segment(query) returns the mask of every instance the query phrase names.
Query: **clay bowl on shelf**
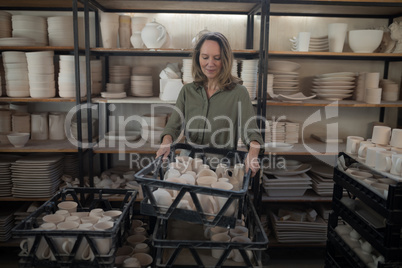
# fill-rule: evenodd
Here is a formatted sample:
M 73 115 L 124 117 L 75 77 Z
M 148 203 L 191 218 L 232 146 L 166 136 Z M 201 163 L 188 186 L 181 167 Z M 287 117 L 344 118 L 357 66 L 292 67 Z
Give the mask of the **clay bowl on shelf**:
M 375 49 L 377 49 L 381 42 L 383 34 L 383 30 L 353 30 L 349 31 L 349 45 L 353 52 L 358 53 L 370 53 L 374 52 Z
M 10 142 L 10 143 L 14 145 L 14 147 L 19 148 L 24 147 L 27 142 L 28 142 L 30 135 L 30 133 L 11 133 L 7 135 L 7 137 Z

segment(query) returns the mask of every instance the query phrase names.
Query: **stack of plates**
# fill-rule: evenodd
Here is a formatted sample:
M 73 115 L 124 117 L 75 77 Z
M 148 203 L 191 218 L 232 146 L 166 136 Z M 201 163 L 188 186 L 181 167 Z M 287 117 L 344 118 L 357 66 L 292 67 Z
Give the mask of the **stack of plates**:
M 130 82 L 131 72 L 131 68 L 130 66 L 122 65 L 117 65 L 113 66 L 109 66 L 109 82 L 112 83 L 124 84 L 124 90 L 126 93 L 130 92 Z
M 134 75 L 132 76 L 131 77 L 131 93 L 133 96 L 144 97 L 152 97 L 153 95 L 153 85 L 152 76 L 150 75 L 142 75 L 144 76 L 138 75 Z
M 182 72 L 183 77 L 182 77 L 184 85 L 185 84 L 190 83 L 194 81 L 194 79 L 192 75 L 192 59 L 183 59 L 183 63 Z
M 33 154 L 21 158 L 11 164 L 13 186 L 12 191 L 13 196 L 17 198 L 51 198 L 57 190 L 61 181 L 60 178 L 63 173 L 63 154 Z
M 101 60 L 92 60 L 90 61 L 91 69 L 91 78 L 92 82 L 91 89 L 91 93 L 94 95 L 99 95 L 102 90 L 102 64 Z
M 329 51 L 328 36 L 323 36 L 321 37 L 310 37 L 309 50 L 311 52 L 325 52 Z
M 278 121 L 266 120 L 266 125 L 265 140 L 268 142 L 281 142 L 293 144 L 298 143 L 299 137 L 299 132 L 300 124 L 296 122 L 284 121 Z
M 22 37 L 34 39 L 36 44 L 40 46 L 47 46 L 48 42 L 47 23 L 45 18 L 37 16 L 17 15 L 12 15 L 12 30 L 13 28 L 12 35 L 14 37 Z
M 326 178 L 312 173 L 311 176 L 313 183 L 313 189 L 318 195 L 323 196 L 332 196 L 334 183 L 332 178 Z
M 264 175 L 263 186 L 268 196 L 303 196 L 307 189 L 311 189 L 311 183 L 312 185 L 311 178 L 305 173 L 294 175 L 274 175 L 268 177 Z
M 273 84 L 273 90 L 274 94 L 290 95 L 300 92 L 299 87 L 299 73 L 296 71 L 301 67 L 298 63 L 287 61 L 268 61 L 268 73 L 274 75 Z
M 25 37 L 10 37 L 8 38 L 0 38 L 0 46 L 39 46 L 35 41 L 34 39 Z
M 78 156 L 77 154 L 65 154 L 64 161 L 64 165 L 63 174 L 71 176 L 73 178 L 78 178 L 79 176 L 78 168 L 77 168 L 79 163 Z
M 316 93 L 318 98 L 326 100 L 340 100 L 344 99 L 349 98 L 353 95 L 353 92 L 355 88 L 356 73 L 350 72 L 337 72 L 335 73 L 328 73 L 314 76 L 316 77 L 313 80 L 313 87 L 312 91 Z
M 73 16 L 58 16 L 56 17 L 49 17 L 47 18 L 49 45 L 52 46 L 74 46 L 73 22 Z M 79 40 L 79 47 L 84 47 L 85 38 L 84 35 L 83 18 L 78 18 Z
M 36 52 L 27 52 L 26 55 L 28 66 L 29 87 L 30 93 L 31 98 L 51 98 L 56 96 L 56 93 L 54 77 L 54 65 L 53 61 L 54 53 L 53 51 L 40 51 Z
M 13 211 L 10 211 L 10 210 L 9 206 L 6 206 L 4 210 L 3 208 L 3 211 L 0 211 L 0 241 L 3 242 L 7 241 L 11 238 L 12 234 L 11 231 L 14 225 L 14 218 Z
M 241 70 L 240 74 L 241 74 L 240 78 L 243 80 L 243 84 L 247 89 L 249 93 L 250 99 L 253 100 L 256 98 L 257 89 L 258 73 L 258 59 L 253 59 L 255 60 L 243 60 L 241 63 Z
M 7 96 L 12 97 L 30 97 L 29 87 L 28 68 L 26 56 L 24 52 L 12 51 L 6 51 L 2 53 L 3 63 L 5 72 L 6 92 Z
M 18 156 L 10 155 L 1 155 L 0 158 L 0 197 L 5 197 L 12 196 L 12 192 L 11 191 L 12 189 L 11 170 L 10 168 L 12 163 L 16 161 L 16 160 L 21 157 Z
M 277 239 L 279 243 L 324 243 L 327 239 L 327 223 L 319 216 L 317 216 L 315 221 L 311 222 L 306 220 L 307 221 L 297 221 L 292 219 L 280 220 L 283 216 L 281 212 L 276 213 L 270 210 L 270 216 L 272 225 L 274 229 Z
M 10 37 L 12 36 L 11 17 L 12 16 L 10 13 L 2 11 L 0 11 L 0 38 L 5 38 Z
M 73 55 L 60 55 L 58 83 L 59 87 L 59 96 L 63 98 L 72 98 L 76 97 L 76 93 L 75 70 L 75 59 Z M 86 89 L 86 73 L 85 56 L 79 56 L 80 82 L 80 93 L 81 97 L 85 97 L 87 92 Z

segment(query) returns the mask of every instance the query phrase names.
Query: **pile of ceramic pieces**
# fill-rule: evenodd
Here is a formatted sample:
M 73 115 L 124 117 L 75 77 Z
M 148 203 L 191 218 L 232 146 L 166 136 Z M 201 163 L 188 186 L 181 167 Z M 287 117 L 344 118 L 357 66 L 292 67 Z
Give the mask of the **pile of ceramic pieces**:
M 115 65 L 109 67 L 109 83 L 124 84 L 124 92 L 128 93 L 130 89 L 130 85 L 131 67 L 126 65 Z
M 0 11 L 0 38 L 4 38 L 11 37 L 12 35 L 11 16 L 12 16 L 10 13 L 2 11 Z
M 47 27 L 48 32 L 49 44 L 51 46 L 74 46 L 74 35 L 73 20 L 73 16 L 57 16 L 53 17 L 48 17 L 47 19 L 48 29 Z M 84 47 L 85 38 L 84 35 L 83 18 L 78 18 L 78 23 L 79 45 L 80 47 Z
M 37 16 L 19 15 L 12 15 L 12 30 L 13 28 L 12 35 L 13 37 L 17 37 L 30 38 L 35 40 L 36 44 L 40 46 L 44 46 L 48 45 L 48 41 L 47 26 L 46 18 Z
M 92 60 L 90 61 L 91 69 L 91 78 L 92 82 L 91 87 L 91 93 L 94 95 L 99 95 L 102 89 L 102 64 L 101 60 Z
M 76 97 L 76 88 L 75 65 L 75 59 L 73 55 L 61 55 L 59 63 L 59 74 L 58 78 L 59 92 L 59 96 L 63 98 L 72 98 Z M 86 73 L 85 56 L 79 56 L 80 86 L 80 93 L 81 97 L 85 97 L 87 95 L 86 86 Z
M 182 78 L 184 84 L 190 83 L 194 81 L 194 79 L 192 75 L 192 59 L 183 59 L 182 74 L 183 77 Z
M 254 59 L 252 60 L 244 60 L 241 62 L 241 66 L 240 77 L 243 81 L 243 84 L 246 88 L 249 94 L 251 100 L 254 100 L 256 97 L 257 88 L 258 72 L 258 59 Z M 234 76 L 234 71 L 232 68 L 232 73 Z
M 26 55 L 28 66 L 29 88 L 31 98 L 51 98 L 56 96 L 56 93 L 54 77 L 54 65 L 53 61 L 54 53 L 53 51 L 41 51 L 37 52 L 27 52 Z
M 6 93 L 8 97 L 29 97 L 29 88 L 28 67 L 27 60 L 24 52 L 12 51 L 6 51 L 2 53 L 3 62 L 5 74 L 6 89 Z

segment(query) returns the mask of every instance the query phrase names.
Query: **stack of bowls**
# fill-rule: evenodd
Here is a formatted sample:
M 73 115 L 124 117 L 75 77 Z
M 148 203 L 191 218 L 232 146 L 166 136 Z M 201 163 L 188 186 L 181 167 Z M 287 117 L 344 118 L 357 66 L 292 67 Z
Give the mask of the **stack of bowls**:
M 55 84 L 54 77 L 54 65 L 53 61 L 54 53 L 53 51 L 41 51 L 37 52 L 27 52 L 26 55 L 28 66 L 29 87 L 30 93 L 31 98 L 51 98 L 56 96 Z
M 49 44 L 51 46 L 74 46 L 73 22 L 73 16 L 58 16 L 56 17 L 47 17 L 48 32 Z M 79 46 L 82 47 L 84 46 L 84 34 L 83 19 L 78 17 L 79 41 Z
M 11 17 L 11 14 L 7 12 L 1 11 L 0 12 L 0 38 L 12 37 Z
M 274 74 L 273 85 L 273 90 L 275 94 L 290 95 L 295 94 L 300 92 L 299 83 L 299 73 L 296 71 L 302 66 L 296 62 L 286 61 L 268 61 L 268 74 Z
M 59 89 L 59 96 L 63 98 L 72 98 L 76 97 L 76 93 L 75 70 L 75 65 L 74 56 L 68 55 L 61 55 L 59 65 L 60 70 L 59 71 L 58 81 Z M 85 56 L 80 56 L 79 60 L 80 62 L 80 91 L 81 97 L 86 97 L 86 75 L 85 60 Z
M 399 99 L 399 95 L 400 89 L 398 83 L 388 79 L 384 79 L 380 80 L 380 88 L 382 88 L 382 100 L 387 101 L 398 101 Z
M 30 97 L 29 89 L 28 70 L 27 64 L 27 60 L 24 52 L 12 51 L 6 51 L 1 53 L 2 55 L 5 73 L 6 91 L 7 96 L 12 97 Z
M 190 83 L 194 81 L 194 79 L 192 75 L 192 59 L 183 59 L 182 74 L 183 83 L 185 84 Z
M 149 143 L 154 144 L 159 144 L 160 139 L 160 135 L 161 135 L 166 124 L 167 118 L 167 114 L 146 114 L 142 116 L 141 129 L 141 137 Z
M 241 72 L 241 76 L 240 76 L 243 81 L 243 85 L 247 88 L 247 90 L 249 93 L 250 99 L 254 100 L 256 97 L 257 83 L 258 75 L 257 77 L 258 69 L 258 59 L 253 59 L 255 60 L 243 60 L 242 63 Z
M 110 66 L 109 69 L 109 82 L 111 83 L 124 84 L 124 90 L 127 94 L 129 91 L 130 85 L 131 67 L 129 66 L 121 65 L 117 65 L 115 66 Z
M 92 83 L 91 88 L 92 92 L 90 92 L 94 95 L 96 95 L 100 94 L 102 87 L 102 64 L 101 60 L 92 60 L 90 61 L 91 69 L 91 77 Z
M 138 75 L 134 75 L 132 76 L 131 77 L 131 93 L 133 96 L 144 97 L 152 97 L 153 95 L 153 87 L 152 76 L 148 75 L 142 75 L 144 76 Z
M 34 39 L 37 45 L 44 46 L 48 45 L 47 23 L 45 18 L 37 16 L 17 15 L 12 15 L 12 30 L 13 28 L 12 35 L 14 37 L 22 37 Z
M 120 93 L 125 92 L 124 89 L 125 84 L 124 86 L 124 84 L 114 83 L 107 83 L 106 86 L 106 92 L 116 93 Z

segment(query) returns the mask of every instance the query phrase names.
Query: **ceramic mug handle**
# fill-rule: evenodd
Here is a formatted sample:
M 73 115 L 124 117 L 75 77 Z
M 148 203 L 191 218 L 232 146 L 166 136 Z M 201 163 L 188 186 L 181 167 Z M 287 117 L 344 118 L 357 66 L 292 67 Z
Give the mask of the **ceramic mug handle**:
M 156 27 L 158 28 L 157 29 L 160 31 L 160 35 L 157 39 L 158 42 L 165 38 L 166 36 L 166 30 L 164 26 L 160 25 Z
M 27 256 L 29 252 L 28 245 L 28 241 L 29 240 L 25 239 L 21 241 L 19 246 L 20 246 L 21 251 L 22 249 L 22 254 L 26 256 L 26 254 Z

